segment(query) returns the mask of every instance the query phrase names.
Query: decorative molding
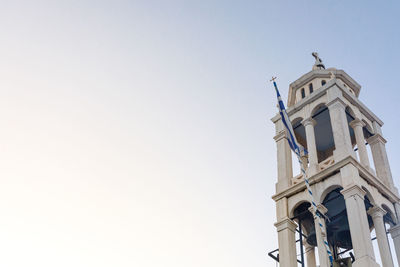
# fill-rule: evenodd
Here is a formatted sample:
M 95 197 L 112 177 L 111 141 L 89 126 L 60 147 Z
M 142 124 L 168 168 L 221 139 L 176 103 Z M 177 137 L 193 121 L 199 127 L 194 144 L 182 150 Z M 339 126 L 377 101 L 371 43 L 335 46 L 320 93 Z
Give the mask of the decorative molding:
M 367 213 L 372 216 L 370 217 L 376 218 L 374 217 L 379 217 L 383 218 L 383 217 L 387 212 L 385 210 L 378 206 L 374 206 L 370 208 L 369 208 L 367 212 Z
M 356 118 L 348 124 L 354 129 L 359 126 L 360 127 L 364 127 L 366 125 L 363 121 L 358 118 Z
M 288 229 L 292 231 L 292 232 L 296 232 L 295 231 L 297 227 L 297 224 L 290 219 L 289 218 L 285 218 L 280 221 L 274 224 L 274 225 L 277 229 L 278 233 L 279 232 L 283 230 Z
M 381 194 L 386 196 L 393 203 L 400 202 L 400 198 L 397 192 L 395 192 L 389 187 L 382 182 L 377 176 L 373 174 L 364 166 L 356 160 L 351 156 L 347 156 L 341 160 L 321 171 L 308 178 L 310 185 L 317 183 L 326 179 L 330 177 L 334 174 L 340 172 L 340 169 L 348 164 L 351 164 L 357 168 L 359 172 L 361 178 L 376 188 Z M 302 182 L 292 186 L 272 196 L 273 201 L 277 201 L 284 197 L 288 198 L 293 195 L 305 190 L 306 186 L 304 180 Z
M 277 135 L 272 138 L 277 142 L 285 138 L 286 137 L 286 133 L 284 129 L 283 131 L 280 131 Z
M 363 199 L 366 194 L 366 192 L 358 185 L 354 184 L 350 186 L 346 188 L 345 188 L 339 192 L 344 196 L 344 199 L 346 199 L 356 195 Z
M 316 119 L 315 121 L 312 117 L 308 117 L 310 118 L 305 119 L 301 122 L 304 127 L 309 126 L 307 125 L 312 125 L 314 127 L 316 124 Z
M 346 104 L 341 98 L 337 97 L 336 98 L 327 103 L 326 105 L 329 109 L 330 110 L 336 107 L 340 108 L 345 109 L 347 105 Z
M 386 144 L 386 142 L 387 142 L 385 138 L 383 138 L 381 134 L 378 133 L 374 135 L 367 139 L 367 141 L 370 145 L 374 145 L 376 143 L 380 142 L 384 144 Z

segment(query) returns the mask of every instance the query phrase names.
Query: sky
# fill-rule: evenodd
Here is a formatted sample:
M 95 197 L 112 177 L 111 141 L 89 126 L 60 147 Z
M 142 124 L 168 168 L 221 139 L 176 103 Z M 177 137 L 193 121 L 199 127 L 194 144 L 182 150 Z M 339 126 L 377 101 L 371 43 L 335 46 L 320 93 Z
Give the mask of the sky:
M 398 81 L 400 36 L 399 3 L 395 1 L 212 1 L 17 1 L 0 1 L 0 265 L 5 267 L 50 266 L 101 267 L 106 266 L 165 267 L 276 266 L 266 253 L 277 248 L 273 195 L 276 181 L 276 150 L 273 125 L 270 119 L 277 113 L 274 92 L 269 80 L 272 75 L 276 76 L 282 95 L 286 100 L 289 84 L 311 69 L 314 62 L 310 52 L 317 51 L 327 67 L 343 69 L 362 86 L 360 98 L 385 124 L 383 129 L 395 184 L 400 187 L 398 155 L 400 144 L 397 131 L 399 94 Z

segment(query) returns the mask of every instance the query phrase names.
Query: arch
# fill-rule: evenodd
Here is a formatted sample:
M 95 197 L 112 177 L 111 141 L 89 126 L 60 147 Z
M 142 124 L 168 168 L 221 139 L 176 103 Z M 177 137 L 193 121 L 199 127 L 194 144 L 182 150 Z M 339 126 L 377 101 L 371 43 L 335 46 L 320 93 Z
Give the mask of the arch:
M 324 80 L 323 81 L 322 79 L 321 84 L 323 87 L 326 83 L 326 81 Z
M 346 113 L 350 116 L 351 120 L 351 121 L 355 119 L 356 117 L 356 116 L 352 108 L 348 105 L 347 105 L 345 109 Z
M 311 82 L 309 85 L 309 92 L 310 94 L 313 93 L 313 85 Z
M 387 212 L 384 216 L 384 221 L 385 223 L 389 223 L 392 226 L 396 225 L 398 223 L 397 220 L 395 213 L 395 212 L 386 205 L 384 204 L 382 204 L 381 207 Z
M 311 203 L 308 200 L 302 199 L 300 200 L 294 205 L 293 206 L 290 210 L 289 213 L 289 218 L 293 218 L 294 216 L 295 210 L 301 205 L 305 203 L 308 203 L 311 207 Z
M 376 202 L 369 190 L 364 186 L 361 186 L 362 190 L 364 190 L 366 193 L 365 197 L 369 198 L 368 199 L 371 203 L 371 204 L 375 205 Z
M 302 117 L 296 117 L 295 119 L 291 120 L 291 122 L 293 126 L 293 127 L 298 124 L 300 123 L 300 125 L 303 119 Z
M 321 162 L 331 157 L 335 148 L 335 146 L 332 127 L 329 110 L 324 103 L 320 103 L 312 111 L 312 118 L 315 120 L 316 124 L 314 127 L 315 137 L 315 141 L 317 149 L 318 158 L 318 162 Z
M 311 116 L 313 116 L 317 114 L 319 112 L 324 108 L 327 108 L 325 103 L 321 103 L 319 104 L 313 108 L 311 112 Z
M 374 131 L 373 129 L 368 122 L 364 119 L 362 119 L 362 122 L 366 125 L 363 128 L 363 130 L 364 138 L 367 139 L 373 135 L 374 135 Z
M 333 191 L 339 188 L 342 189 L 344 188 L 340 185 L 338 184 L 334 184 L 332 185 L 331 185 L 324 190 L 320 196 L 319 203 L 322 203 L 328 194 Z
M 354 112 L 350 106 L 346 106 L 345 110 L 347 121 L 349 131 L 352 145 L 353 149 L 355 147 L 356 143 L 355 133 L 353 129 L 350 125 L 350 122 L 354 120 L 356 117 Z
M 305 98 L 305 90 L 303 87 L 301 90 L 301 97 L 304 98 Z
M 370 122 L 368 122 L 364 119 L 362 119 L 362 123 L 363 121 L 365 125 L 364 127 L 369 131 L 372 133 L 373 133 L 373 129 L 369 123 Z
M 295 135 L 296 139 L 303 147 L 307 149 L 307 142 L 305 128 L 303 124 L 302 123 L 303 119 L 302 117 L 298 117 L 291 121 Z

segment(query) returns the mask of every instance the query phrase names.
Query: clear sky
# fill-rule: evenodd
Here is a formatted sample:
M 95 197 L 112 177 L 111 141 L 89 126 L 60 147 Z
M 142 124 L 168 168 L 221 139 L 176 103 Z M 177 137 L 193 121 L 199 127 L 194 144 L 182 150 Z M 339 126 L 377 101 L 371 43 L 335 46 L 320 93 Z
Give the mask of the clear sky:
M 276 112 L 276 102 L 269 78 L 276 74 L 284 99 L 290 83 L 311 69 L 314 62 L 310 52 L 318 51 L 326 66 L 343 69 L 362 85 L 360 99 L 386 123 L 383 129 L 395 183 L 400 186 L 397 152 L 400 148 L 398 129 L 400 38 L 399 6 L 398 1 L 157 1 L 80 1 L 1 1 L 0 26 L 0 265 L 6 267 L 93 267 L 117 266 L 154 267 L 248 267 L 275 266 L 266 254 L 277 247 L 274 203 L 271 198 L 276 180 L 276 148 L 273 139 L 274 129 L 270 119 Z

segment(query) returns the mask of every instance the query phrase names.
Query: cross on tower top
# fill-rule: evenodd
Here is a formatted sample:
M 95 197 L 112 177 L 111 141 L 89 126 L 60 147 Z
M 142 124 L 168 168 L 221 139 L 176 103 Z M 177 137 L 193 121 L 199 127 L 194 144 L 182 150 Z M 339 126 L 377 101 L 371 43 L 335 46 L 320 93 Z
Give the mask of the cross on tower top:
M 325 67 L 317 52 L 312 52 L 312 55 L 315 59 L 316 60 L 313 67 L 313 70 L 324 69 L 325 69 Z

